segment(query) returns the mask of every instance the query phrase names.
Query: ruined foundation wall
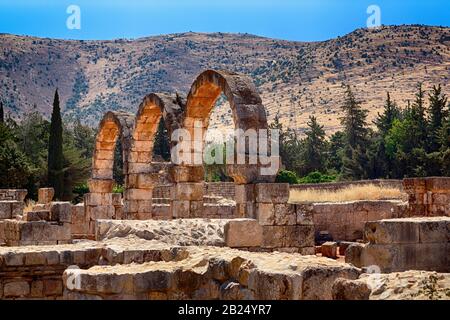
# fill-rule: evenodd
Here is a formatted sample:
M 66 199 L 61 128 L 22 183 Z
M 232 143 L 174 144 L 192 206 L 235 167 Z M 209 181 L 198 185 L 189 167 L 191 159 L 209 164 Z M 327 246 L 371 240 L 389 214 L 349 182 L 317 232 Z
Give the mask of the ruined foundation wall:
M 390 219 L 370 222 L 366 223 L 364 237 L 366 244 L 353 244 L 346 250 L 346 261 L 358 267 L 373 267 L 378 268 L 382 272 L 394 272 L 410 270 L 425 270 L 441 272 L 450 272 L 450 266 L 449 260 L 450 254 L 450 217 L 417 217 L 414 218 Z
M 311 217 L 317 234 L 321 232 L 327 232 L 334 240 L 345 241 L 355 241 L 363 238 L 364 225 L 368 221 L 374 221 L 378 220 L 403 217 L 406 207 L 406 203 L 395 200 L 385 200 L 381 201 L 375 200 L 363 200 L 359 201 L 353 201 L 338 203 L 307 203 L 297 204 L 297 209 L 305 215 Z
M 403 180 L 404 189 L 408 196 L 408 207 L 407 211 L 409 216 L 450 216 L 450 177 L 429 177 L 425 178 L 409 178 Z

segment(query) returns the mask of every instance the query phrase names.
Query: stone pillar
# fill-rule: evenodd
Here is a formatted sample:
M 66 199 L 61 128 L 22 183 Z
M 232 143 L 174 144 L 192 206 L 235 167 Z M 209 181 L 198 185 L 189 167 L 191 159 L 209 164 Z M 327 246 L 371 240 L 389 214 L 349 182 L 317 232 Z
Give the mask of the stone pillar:
M 174 183 L 171 189 L 171 218 L 198 218 L 203 217 L 204 174 L 204 170 L 203 166 L 175 166 L 170 169 L 170 175 L 171 179 Z
M 255 184 L 235 184 L 235 195 L 236 207 L 237 215 L 242 218 L 256 218 L 256 209 Z
M 259 183 L 255 185 L 256 218 L 262 227 L 262 249 L 274 250 L 293 253 L 310 254 L 314 254 L 314 226 L 311 220 L 304 217 L 301 213 L 297 213 L 296 204 L 288 204 L 289 194 L 289 184 L 285 183 Z
M 95 221 L 98 219 L 112 219 L 115 215 L 115 207 L 113 203 L 113 194 L 112 192 L 114 183 L 114 179 L 97 179 L 93 178 L 88 180 L 89 190 L 90 188 L 90 193 L 85 194 L 84 199 L 86 213 L 85 215 L 86 219 L 86 223 L 88 226 L 88 237 L 94 237 L 95 233 Z

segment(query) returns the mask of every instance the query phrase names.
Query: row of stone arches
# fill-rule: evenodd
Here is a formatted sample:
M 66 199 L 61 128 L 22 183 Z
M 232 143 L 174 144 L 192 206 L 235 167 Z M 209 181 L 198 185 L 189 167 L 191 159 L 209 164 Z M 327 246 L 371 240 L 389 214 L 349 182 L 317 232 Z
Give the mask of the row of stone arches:
M 113 184 L 114 149 L 119 138 L 122 144 L 123 170 L 125 180 L 124 209 L 126 217 L 133 218 L 141 211 L 151 210 L 152 191 L 155 186 L 162 183 L 173 183 L 172 207 L 176 210 L 188 210 L 192 207 L 201 207 L 204 173 L 202 165 L 188 164 L 158 163 L 152 162 L 153 144 L 159 122 L 162 116 L 170 136 L 175 129 L 186 129 L 194 137 L 193 131 L 199 123 L 204 130 L 208 129 L 210 115 L 219 95 L 224 94 L 230 104 L 235 128 L 245 130 L 252 129 L 256 130 L 268 128 L 266 112 L 255 86 L 248 76 L 228 71 L 207 70 L 201 73 L 193 83 L 186 98 L 177 94 L 157 93 L 149 94 L 144 98 L 135 115 L 125 112 L 107 112 L 100 123 L 93 158 L 92 177 L 89 183 L 91 193 L 111 193 Z M 254 165 L 242 164 L 227 165 L 228 173 L 238 185 L 242 185 L 273 180 L 273 176 L 261 176 L 258 169 L 259 163 Z M 202 151 L 192 148 L 193 153 Z M 191 141 L 193 147 L 195 141 Z M 171 142 L 173 148 L 175 142 Z

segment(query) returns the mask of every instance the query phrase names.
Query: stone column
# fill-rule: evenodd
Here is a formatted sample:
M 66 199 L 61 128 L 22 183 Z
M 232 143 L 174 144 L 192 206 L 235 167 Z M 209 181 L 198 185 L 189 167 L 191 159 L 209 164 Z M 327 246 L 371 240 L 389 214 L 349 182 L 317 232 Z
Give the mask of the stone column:
M 238 217 L 245 218 L 256 218 L 256 211 L 255 184 L 235 184 L 235 192 L 236 210 Z
M 93 238 L 95 234 L 95 221 L 98 219 L 112 219 L 115 215 L 115 209 L 113 201 L 113 194 L 112 192 L 114 183 L 114 179 L 97 179 L 93 178 L 88 180 L 89 190 L 90 188 L 90 193 L 85 194 L 84 199 L 86 214 L 85 213 L 86 221 L 88 228 L 88 237 Z
M 262 248 L 268 250 L 274 250 L 293 253 L 310 254 L 314 254 L 314 226 L 311 220 L 305 218 L 301 212 L 297 212 L 295 204 L 288 203 L 289 195 L 289 184 L 285 183 L 257 183 L 255 187 L 256 213 L 256 218 L 262 227 Z
M 199 218 L 203 216 L 204 172 L 203 166 L 175 166 L 170 169 L 171 180 L 175 183 L 171 188 L 171 218 Z

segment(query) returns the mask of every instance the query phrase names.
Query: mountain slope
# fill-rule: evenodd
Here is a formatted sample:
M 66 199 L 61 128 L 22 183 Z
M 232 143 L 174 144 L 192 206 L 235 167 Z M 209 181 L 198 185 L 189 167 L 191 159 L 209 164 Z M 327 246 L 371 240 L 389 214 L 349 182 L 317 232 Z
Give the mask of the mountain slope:
M 187 92 L 196 75 L 204 69 L 228 69 L 249 74 L 257 85 L 271 120 L 278 111 L 284 123 L 292 128 L 304 128 L 308 115 L 315 114 L 329 133 L 339 129 L 339 117 L 345 84 L 351 84 L 372 119 L 381 108 L 387 91 L 402 106 L 413 97 L 417 83 L 422 80 L 426 88 L 431 85 L 441 83 L 448 94 L 450 62 L 450 28 L 421 26 L 390 26 L 374 30 L 360 29 L 339 38 L 321 42 L 294 42 L 264 38 L 246 34 L 210 34 L 188 33 L 143 38 L 135 40 L 89 41 L 58 40 L 0 34 L 0 97 L 6 102 L 7 110 L 16 118 L 34 107 L 48 115 L 51 110 L 51 103 L 55 87 L 59 88 L 64 113 L 66 117 L 80 117 L 84 122 L 95 125 L 105 111 L 123 109 L 132 111 L 136 110 L 143 96 L 150 92 L 167 91 Z M 217 107 L 212 122 L 215 126 L 231 125 L 229 107 Z

